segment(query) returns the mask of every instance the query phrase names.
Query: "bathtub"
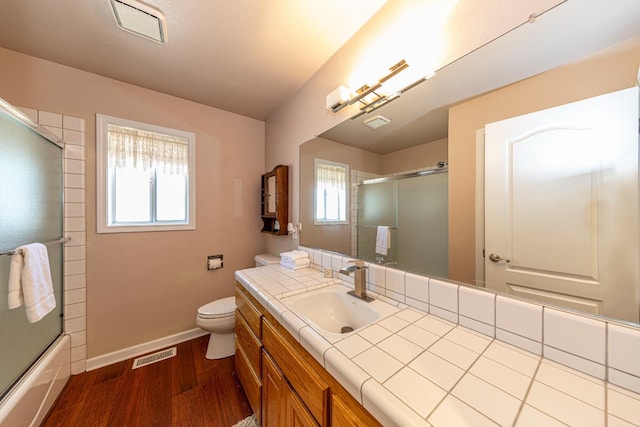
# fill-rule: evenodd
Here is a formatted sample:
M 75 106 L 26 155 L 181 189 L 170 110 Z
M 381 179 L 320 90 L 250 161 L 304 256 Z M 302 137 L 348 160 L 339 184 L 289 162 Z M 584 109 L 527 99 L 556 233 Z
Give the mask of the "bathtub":
M 0 426 L 4 427 L 17 426 L 39 426 L 57 398 L 70 376 L 70 336 L 62 335 L 57 339 L 0 403 Z

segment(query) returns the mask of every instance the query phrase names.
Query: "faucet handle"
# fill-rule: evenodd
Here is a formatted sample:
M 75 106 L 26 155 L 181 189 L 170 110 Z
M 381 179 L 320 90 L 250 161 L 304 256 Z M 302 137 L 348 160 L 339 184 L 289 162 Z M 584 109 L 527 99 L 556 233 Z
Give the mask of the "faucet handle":
M 366 263 L 362 260 L 350 259 L 352 260 L 348 260 L 344 262 L 347 263 L 351 263 L 351 262 L 355 263 L 356 268 L 358 269 L 367 268 L 364 264 Z

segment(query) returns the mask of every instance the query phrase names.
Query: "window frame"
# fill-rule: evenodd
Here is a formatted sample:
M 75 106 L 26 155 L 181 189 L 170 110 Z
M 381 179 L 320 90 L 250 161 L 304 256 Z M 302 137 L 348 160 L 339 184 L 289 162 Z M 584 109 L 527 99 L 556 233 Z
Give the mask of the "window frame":
M 96 114 L 96 157 L 97 175 L 96 179 L 97 193 L 97 233 L 149 232 L 161 231 L 196 230 L 196 195 L 195 162 L 196 140 L 195 133 L 101 114 Z M 109 124 L 184 138 L 188 140 L 188 180 L 186 192 L 187 200 L 187 221 L 169 221 L 142 223 L 109 223 L 109 205 L 108 200 L 109 194 L 108 147 L 108 135 L 107 130 Z M 151 193 L 151 198 L 155 199 L 155 188 Z M 155 213 L 151 216 L 155 219 Z
M 313 215 L 314 225 L 348 225 L 350 222 L 350 182 L 351 182 L 349 165 L 347 164 L 318 158 L 314 158 L 314 168 L 313 172 L 314 176 L 313 203 Z M 345 220 L 323 220 L 317 218 L 318 183 L 317 180 L 317 170 L 319 164 L 338 166 L 345 169 Z

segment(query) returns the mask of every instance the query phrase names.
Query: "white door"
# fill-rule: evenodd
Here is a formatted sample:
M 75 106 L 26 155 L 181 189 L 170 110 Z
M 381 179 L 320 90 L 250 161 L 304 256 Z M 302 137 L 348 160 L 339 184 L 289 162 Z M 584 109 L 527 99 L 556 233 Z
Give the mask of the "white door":
M 624 90 L 486 125 L 485 168 L 485 271 L 486 287 L 502 292 L 635 322 L 639 321 L 638 248 L 638 87 Z

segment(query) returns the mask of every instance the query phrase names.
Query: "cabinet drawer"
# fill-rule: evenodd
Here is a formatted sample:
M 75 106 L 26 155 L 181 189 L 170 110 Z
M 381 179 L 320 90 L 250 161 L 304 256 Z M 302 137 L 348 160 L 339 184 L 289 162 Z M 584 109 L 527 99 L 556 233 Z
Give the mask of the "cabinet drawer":
M 236 285 L 236 305 L 237 309 L 242 315 L 246 321 L 250 329 L 259 340 L 261 337 L 261 314 L 250 301 L 248 296 L 240 289 L 239 290 L 240 285 Z
M 265 348 L 280 368 L 286 378 L 307 406 L 310 412 L 321 425 L 327 425 L 328 404 L 329 394 L 329 387 L 305 360 L 289 345 L 284 337 L 265 319 L 263 321 L 263 344 Z
M 261 393 L 262 385 L 261 380 L 257 378 L 248 361 L 241 347 L 236 346 L 235 361 L 235 370 L 242 385 L 250 405 L 256 415 L 259 425 L 261 418 Z
M 261 349 L 261 343 L 250 330 L 248 325 L 243 316 L 238 312 L 236 312 L 236 345 L 242 348 L 243 351 L 247 358 L 249 364 L 258 378 L 261 377 L 260 363 Z

